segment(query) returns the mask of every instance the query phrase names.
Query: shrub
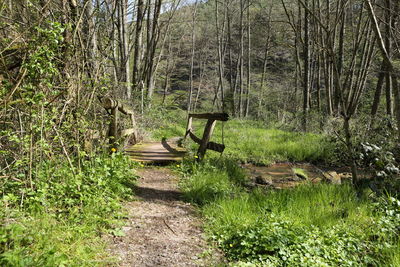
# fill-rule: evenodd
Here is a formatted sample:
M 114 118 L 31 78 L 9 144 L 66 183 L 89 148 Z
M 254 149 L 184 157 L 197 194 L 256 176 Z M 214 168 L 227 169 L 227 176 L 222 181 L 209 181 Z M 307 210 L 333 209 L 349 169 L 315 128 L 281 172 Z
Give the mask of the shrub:
M 120 219 L 124 216 L 119 199 L 131 196 L 131 185 L 137 179 L 132 171 L 130 159 L 117 153 L 110 156 L 105 155 L 81 162 L 81 168 L 71 169 L 69 163 L 56 160 L 44 162 L 37 169 L 33 177 L 33 187 L 28 187 L 15 180 L 9 180 L 5 186 L 0 189 L 2 197 L 1 202 L 3 208 L 0 213 L 0 266 L 92 266 L 112 261 L 106 255 L 100 233 L 107 231 L 113 233 L 118 226 Z

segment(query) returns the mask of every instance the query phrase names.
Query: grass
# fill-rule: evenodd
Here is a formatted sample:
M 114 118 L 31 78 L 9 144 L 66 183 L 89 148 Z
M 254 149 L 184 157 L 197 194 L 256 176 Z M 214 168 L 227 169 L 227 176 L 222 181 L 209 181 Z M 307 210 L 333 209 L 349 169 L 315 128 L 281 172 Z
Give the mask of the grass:
M 128 158 L 119 153 L 115 153 L 110 156 L 104 155 L 82 160 L 80 169 L 71 170 L 70 166 L 67 162 L 55 159 L 44 162 L 37 168 L 33 176 L 34 188 L 27 188 L 24 183 L 9 179 L 0 190 L 0 203 L 2 207 L 0 211 L 0 266 L 103 266 L 112 264 L 116 261 L 107 254 L 104 234 L 120 235 L 120 228 L 124 212 L 121 205 L 123 200 L 132 196 L 131 185 L 135 182 L 136 178 L 132 171 L 132 163 Z
M 93 225 L 84 224 L 78 225 L 70 222 L 62 221 L 50 215 L 41 213 L 28 217 L 21 215 L 18 218 L 18 223 L 10 224 L 4 228 L 2 238 L 12 242 L 4 252 L 0 255 L 0 262 L 5 266 L 93 266 L 109 264 L 114 261 L 105 251 L 105 244 L 96 231 Z
M 386 214 L 400 214 L 400 206 L 389 212 L 383 212 L 376 209 L 378 201 L 365 196 L 360 199 L 351 185 L 313 184 L 305 184 L 296 188 L 274 191 L 267 191 L 258 189 L 249 191 L 245 186 L 246 178 L 233 159 L 225 157 L 218 159 L 209 159 L 202 163 L 187 162 L 183 164 L 184 177 L 181 183 L 186 199 L 198 205 L 206 221 L 205 228 L 210 239 L 220 247 L 231 262 L 259 264 L 263 266 L 364 266 L 373 265 L 397 266 L 399 249 L 397 235 L 398 217 Z
M 240 187 L 245 181 L 245 176 L 238 165 L 234 162 L 230 160 L 221 159 L 213 162 L 209 161 L 199 165 L 195 162 L 188 160 L 183 164 L 186 174 L 181 183 L 181 187 L 185 193 L 186 199 L 191 202 L 200 205 L 211 203 L 218 199 L 223 198 L 240 191 Z
M 227 148 L 226 154 L 243 162 L 250 162 L 258 164 L 263 164 L 267 165 L 277 161 L 303 161 L 314 162 L 329 160 L 331 148 L 325 137 L 321 135 L 306 133 L 300 133 L 288 132 L 277 129 L 269 129 L 259 126 L 254 126 L 251 122 L 235 120 L 226 123 L 224 137 Z M 216 132 L 219 132 L 217 127 Z M 217 133 L 216 138 L 219 138 Z
M 279 161 L 300 161 L 317 162 L 328 161 L 332 156 L 333 147 L 327 137 L 318 134 L 289 132 L 277 129 L 267 129 L 263 124 L 248 120 L 243 120 L 233 119 L 227 122 L 217 122 L 211 141 L 219 143 L 224 143 L 226 147 L 224 154 L 228 156 L 244 163 L 248 162 L 257 164 L 266 165 Z M 147 128 L 152 132 L 152 138 L 156 140 L 184 135 L 186 127 L 186 114 L 182 111 L 175 110 L 166 112 L 159 111 L 152 114 L 157 123 L 153 124 L 151 128 Z M 201 138 L 206 121 L 204 120 L 194 120 L 194 128 L 197 136 Z M 194 149 L 199 146 L 191 141 L 188 144 Z M 217 156 L 218 152 L 206 151 L 212 156 Z
M 398 226 L 400 222 L 400 204 L 396 206 L 367 196 L 359 197 L 352 185 L 308 184 L 279 191 L 251 190 L 246 187 L 246 178 L 237 161 L 265 165 L 278 161 L 329 162 L 333 155 L 334 145 L 323 135 L 289 132 L 277 129 L 268 129 L 254 121 L 233 119 L 224 124 L 217 122 L 212 141 L 220 143 L 224 142 L 226 146 L 223 157 L 213 151 L 207 151 L 206 160 L 201 163 L 196 163 L 189 156 L 180 168 L 183 174 L 181 187 L 187 200 L 197 205 L 205 218 L 205 228 L 210 240 L 216 243 L 233 265 L 246 266 L 352 266 L 399 266 L 400 250 L 398 238 Z M 186 117 L 176 110 L 174 115 L 170 116 L 153 132 L 153 138 L 158 139 L 163 137 L 184 136 Z M 194 124 L 196 135 L 201 136 L 205 122 L 196 120 Z M 294 169 L 295 174 L 304 175 L 304 170 Z M 194 150 L 198 147 L 189 141 L 188 145 Z
M 294 173 L 294 174 L 306 179 L 308 179 L 308 176 L 305 170 L 300 168 L 292 168 L 292 170 Z
M 326 184 L 319 184 L 317 185 L 304 185 L 291 189 L 276 191 L 271 191 L 267 193 L 257 190 L 251 193 L 245 193 L 234 199 L 222 199 L 214 203 L 210 206 L 206 208 L 205 213 L 224 220 L 227 218 L 233 218 L 233 221 L 221 221 L 218 225 L 234 225 L 237 221 L 240 228 L 243 220 L 250 223 L 255 223 L 259 217 L 266 213 L 272 213 L 281 218 L 290 221 L 295 224 L 301 225 L 321 227 L 329 227 L 343 223 L 347 223 L 360 226 L 369 224 L 371 213 L 370 202 L 365 200 L 358 200 L 354 191 L 349 185 L 337 186 Z M 250 213 L 257 216 L 248 216 Z

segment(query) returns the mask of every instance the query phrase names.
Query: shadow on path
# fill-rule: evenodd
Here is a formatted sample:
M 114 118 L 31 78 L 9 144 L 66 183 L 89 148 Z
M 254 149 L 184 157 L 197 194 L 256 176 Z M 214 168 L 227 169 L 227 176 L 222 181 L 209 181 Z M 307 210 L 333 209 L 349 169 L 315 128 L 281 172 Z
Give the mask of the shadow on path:
M 173 201 L 182 200 L 182 193 L 178 191 L 174 190 L 168 190 L 158 189 L 142 186 L 135 186 L 134 191 L 136 196 L 137 196 L 146 201 L 155 201 L 159 200 L 166 201 Z

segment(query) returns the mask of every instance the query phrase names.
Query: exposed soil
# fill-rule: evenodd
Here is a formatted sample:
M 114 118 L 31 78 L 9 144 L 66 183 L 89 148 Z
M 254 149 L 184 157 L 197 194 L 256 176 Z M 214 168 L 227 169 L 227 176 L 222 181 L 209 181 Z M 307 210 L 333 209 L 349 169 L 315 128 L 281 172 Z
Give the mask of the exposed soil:
M 112 254 L 118 257 L 120 266 L 214 266 L 219 260 L 218 253 L 207 251 L 208 247 L 204 238 L 204 234 L 201 227 L 201 220 L 196 216 L 195 209 L 188 203 L 182 202 L 181 195 L 177 187 L 178 179 L 170 170 L 164 168 L 148 167 L 137 172 L 140 177 L 135 193 L 139 200 L 127 204 L 127 208 L 129 213 L 129 219 L 123 230 L 126 236 L 113 238 L 114 242 L 111 248 Z

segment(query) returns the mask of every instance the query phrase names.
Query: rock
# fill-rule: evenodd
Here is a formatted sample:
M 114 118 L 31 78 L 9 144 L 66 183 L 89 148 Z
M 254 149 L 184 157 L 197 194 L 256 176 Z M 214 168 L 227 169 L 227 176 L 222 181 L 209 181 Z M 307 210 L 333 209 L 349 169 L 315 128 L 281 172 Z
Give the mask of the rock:
M 335 184 L 341 184 L 341 178 L 339 174 L 338 175 L 336 171 L 327 171 L 329 172 L 324 172 L 323 174 L 324 176 L 330 183 Z
M 269 179 L 260 175 L 259 175 L 255 177 L 255 182 L 256 184 L 265 185 L 272 185 L 272 181 L 269 177 Z
M 131 230 L 132 228 L 133 227 L 128 227 L 124 226 L 123 228 L 122 226 L 122 231 L 125 232 L 127 232 Z
M 352 179 L 352 175 L 353 174 L 349 173 L 345 172 L 347 173 L 340 173 L 339 175 L 343 183 L 344 180 L 346 180 L 350 181 Z

